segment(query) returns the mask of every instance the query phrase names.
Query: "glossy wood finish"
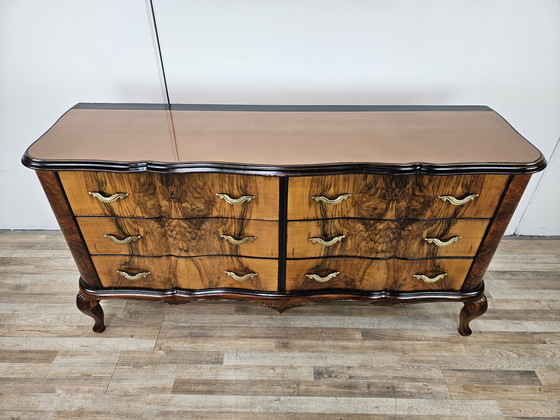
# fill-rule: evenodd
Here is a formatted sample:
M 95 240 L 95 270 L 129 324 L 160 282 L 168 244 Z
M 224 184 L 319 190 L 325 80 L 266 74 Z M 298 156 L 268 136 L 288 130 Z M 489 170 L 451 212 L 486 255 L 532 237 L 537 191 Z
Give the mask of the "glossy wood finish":
M 286 288 L 287 292 L 291 292 L 307 290 L 339 289 L 369 291 L 380 291 L 385 289 L 386 280 L 391 274 L 391 266 L 390 261 L 352 258 L 326 258 L 324 259 L 298 260 L 290 260 L 286 262 Z M 324 277 L 336 272 L 340 273 L 336 277 L 326 282 L 321 282 L 305 277 L 309 274 L 314 274 Z
M 387 283 L 387 290 L 406 292 L 419 291 L 430 291 L 439 290 L 444 291 L 448 290 L 457 291 L 461 290 L 468 271 L 472 263 L 472 259 L 431 259 L 427 260 L 392 260 L 392 272 Z M 433 283 L 428 283 L 413 276 L 417 274 L 424 275 L 433 278 L 443 273 L 448 273 L 445 277 L 438 281 Z
M 222 255 L 239 255 L 272 258 L 278 257 L 278 235 L 278 222 L 249 220 L 244 219 L 208 218 L 186 219 L 141 219 L 106 217 L 79 217 L 77 220 L 89 250 L 90 254 L 113 254 L 150 256 L 163 255 L 187 256 Z M 126 244 L 118 244 L 105 237 L 106 233 L 121 239 L 137 235 L 142 238 Z M 234 245 L 220 235 L 228 235 L 235 239 L 255 237 L 255 239 L 239 245 Z
M 41 171 L 37 171 L 37 175 L 57 220 L 63 234 L 68 244 L 77 267 L 81 276 L 90 286 L 95 287 L 101 286 L 101 282 L 93 265 L 92 261 L 69 203 L 64 192 L 58 176 L 56 172 Z
M 230 257 L 202 257 L 188 258 L 166 257 L 136 257 L 114 256 L 93 256 L 92 258 L 102 280 L 104 287 L 114 287 L 130 289 L 147 288 L 147 289 L 165 291 L 178 287 L 184 289 L 234 288 L 261 291 L 277 291 L 277 278 L 278 264 L 277 260 Z M 248 273 L 257 273 L 256 277 L 242 281 L 237 281 L 223 272 L 227 270 L 242 276 Z M 117 273 L 117 270 L 123 270 L 132 275 L 150 271 L 150 275 L 134 280 L 129 280 Z
M 206 173 L 192 174 L 178 174 L 172 175 L 148 173 L 73 172 L 60 172 L 61 180 L 75 215 L 80 216 L 161 217 L 179 218 L 228 217 L 267 220 L 278 220 L 278 178 Z M 129 193 L 128 197 L 106 205 L 87 193 L 91 191 L 98 191 L 108 196 L 118 193 Z M 233 205 L 216 196 L 216 193 L 225 193 L 236 199 L 244 195 L 253 195 L 256 199 L 241 204 Z
M 353 256 L 387 258 L 393 257 L 408 258 L 432 258 L 440 256 L 473 257 L 477 251 L 487 228 L 488 220 L 469 220 L 455 219 L 431 221 L 413 221 L 409 220 L 389 221 L 383 221 L 363 219 L 324 219 L 288 223 L 288 239 L 287 244 L 288 258 L 304 258 L 334 256 Z M 443 240 L 447 240 L 458 236 L 462 237 L 454 243 L 441 247 L 427 242 L 424 238 L 439 238 Z M 345 236 L 342 240 L 330 246 L 310 242 L 309 238 L 321 238 L 327 241 L 338 236 Z
M 469 217 L 488 218 L 492 217 L 508 178 L 503 175 L 473 175 L 439 176 L 421 175 L 405 176 L 369 175 L 332 175 L 317 177 L 301 177 L 291 179 L 288 203 L 288 220 L 336 218 L 345 217 L 384 219 L 408 218 L 417 219 L 452 218 L 465 218 Z M 438 198 L 439 195 L 451 195 L 458 198 L 463 198 L 471 194 L 480 194 L 475 200 L 460 206 L 453 205 Z M 324 204 L 311 199 L 315 196 L 323 196 L 332 199 L 344 194 L 352 194 L 349 198 L 335 205 Z
M 177 286 L 177 259 L 172 257 L 145 257 L 123 256 L 91 256 L 104 287 L 139 288 L 144 288 L 158 290 L 166 290 Z M 148 276 L 140 278 L 136 280 L 128 280 L 116 271 L 121 270 L 133 275 L 144 272 L 150 272 Z
M 333 289 L 342 289 L 372 291 L 381 291 L 385 290 L 403 292 L 430 291 L 459 291 L 470 267 L 472 259 L 396 260 L 372 260 L 356 258 L 326 258 L 324 259 L 296 260 L 287 261 L 287 291 Z M 424 274 L 431 278 L 443 273 L 448 273 L 443 279 L 433 283 L 427 283 L 414 277 L 415 274 Z M 306 277 L 307 274 L 316 274 L 324 278 L 330 274 L 336 272 L 340 273 L 331 280 L 323 283 Z
M 487 107 L 401 107 L 287 106 L 281 107 L 251 106 L 173 106 L 171 110 L 159 109 L 127 109 L 126 105 L 111 105 L 110 110 L 94 104 L 87 107 L 78 107 L 69 111 L 37 142 L 24 155 L 24 164 L 37 169 L 59 170 L 63 168 L 130 171 L 147 170 L 167 172 L 208 169 L 218 170 L 225 168 L 235 171 L 269 174 L 293 174 L 291 166 L 297 171 L 348 172 L 352 170 L 395 173 L 434 172 L 536 172 L 544 167 L 544 159 L 538 150 L 529 143 L 497 114 Z
M 278 291 L 278 261 L 269 259 L 244 258 L 232 257 L 202 257 L 200 258 L 186 258 L 178 259 L 177 268 L 178 287 L 185 289 L 203 289 L 226 288 L 242 289 L 253 290 L 262 292 L 267 291 Z M 241 277 L 242 276 L 249 273 L 257 273 L 257 276 L 242 281 L 238 281 L 224 273 L 226 270 L 234 273 Z
M 32 168 L 73 169 L 54 175 L 63 185 L 47 182 L 53 200 L 59 199 L 67 205 L 52 207 L 70 224 L 69 243 L 76 246 L 75 253 L 93 273 L 81 270 L 79 309 L 95 319 L 99 331 L 99 299 L 128 298 L 159 300 L 175 303 L 204 299 L 231 299 L 252 301 L 281 311 L 312 302 L 344 299 L 385 303 L 439 300 L 467 302 L 460 316 L 460 334 L 468 333 L 470 321 L 485 311 L 482 275 L 529 176 L 546 164 L 541 154 L 487 107 L 450 108 L 321 110 L 222 108 L 130 110 L 124 109 L 96 109 L 92 106 L 73 109 L 24 155 L 24 163 Z M 121 239 L 138 234 L 143 238 L 125 245 L 109 242 L 106 233 Z M 254 236 L 255 240 L 243 245 L 226 243 L 222 235 L 230 235 L 231 242 Z M 426 242 L 429 237 L 443 242 L 462 237 L 447 248 Z M 338 238 L 343 240 L 327 248 L 308 240 L 327 242 Z M 144 132 L 138 132 L 152 117 L 158 121 Z M 102 196 L 122 198 L 105 204 Z M 113 148 L 101 147 L 110 138 Z M 133 123 L 138 118 L 145 118 L 138 126 Z

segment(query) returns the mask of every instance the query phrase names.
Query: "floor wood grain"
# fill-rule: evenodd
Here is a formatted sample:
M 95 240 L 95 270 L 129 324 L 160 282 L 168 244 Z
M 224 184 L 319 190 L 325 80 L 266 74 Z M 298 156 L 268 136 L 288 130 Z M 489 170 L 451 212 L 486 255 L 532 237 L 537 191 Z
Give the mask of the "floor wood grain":
M 300 420 L 425 419 L 560 419 L 560 239 L 504 238 L 485 278 L 489 300 L 488 313 L 472 322 L 473 336 L 463 338 L 455 331 L 460 304 L 449 302 L 387 307 L 339 302 L 306 306 L 279 314 L 270 309 L 239 302 L 199 302 L 181 305 L 134 301 L 104 301 L 107 329 L 101 336 L 91 331 L 92 321 L 74 307 L 78 273 L 61 234 L 53 231 L 0 231 L 0 419 L 236 419 L 259 420 L 282 419 Z

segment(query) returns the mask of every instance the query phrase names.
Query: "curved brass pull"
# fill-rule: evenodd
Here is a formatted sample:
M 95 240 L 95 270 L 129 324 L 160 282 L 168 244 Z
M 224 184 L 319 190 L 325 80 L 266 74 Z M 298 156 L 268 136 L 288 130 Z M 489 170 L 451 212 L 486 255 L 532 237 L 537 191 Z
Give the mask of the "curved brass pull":
M 327 241 L 319 237 L 314 237 L 308 239 L 313 243 L 319 244 L 325 247 L 329 247 L 343 240 L 346 236 L 344 235 L 338 235 L 340 236 L 336 236 L 331 239 Z
M 137 280 L 141 278 L 145 277 L 151 274 L 149 271 L 145 272 L 140 272 L 134 275 L 129 274 L 128 272 L 120 270 L 116 270 L 118 271 L 116 272 L 128 280 Z
M 103 236 L 109 239 L 113 242 L 117 244 L 126 244 L 137 241 L 138 240 L 142 238 L 142 236 L 138 235 L 130 236 L 120 239 L 114 236 L 109 234 L 106 234 Z
M 321 283 L 327 282 L 335 277 L 340 273 L 336 271 L 334 272 L 333 272 L 324 277 L 322 277 L 316 274 L 306 274 L 306 277 Z
M 461 239 L 461 236 L 455 236 L 446 241 L 443 241 L 437 238 L 424 238 L 424 240 L 439 247 L 443 247 L 448 246 L 456 242 L 460 239 Z
M 224 200 L 228 203 L 234 205 L 240 204 L 245 202 L 249 202 L 257 197 L 253 195 L 244 195 L 238 198 L 231 198 L 228 194 L 220 193 L 215 193 L 217 194 L 215 195 Z
M 100 201 L 104 203 L 111 203 L 121 199 L 123 199 L 129 196 L 129 194 L 127 193 L 116 193 L 112 195 L 107 197 L 102 195 L 101 193 L 97 192 L 90 191 L 88 193 Z
M 349 193 L 345 194 L 343 194 L 334 199 L 330 199 L 324 196 L 312 196 L 312 199 L 318 202 L 321 202 L 325 204 L 331 205 L 335 205 L 349 198 L 352 195 Z
M 431 278 L 431 277 L 421 274 L 414 274 L 413 277 L 414 277 L 425 282 L 426 283 L 434 283 L 442 279 L 446 276 L 447 276 L 447 273 L 443 273 Z
M 245 243 L 254 241 L 258 237 L 254 236 L 249 236 L 239 239 L 237 239 L 229 235 L 223 234 L 221 234 L 220 237 L 234 245 L 241 245 Z
M 244 281 L 256 276 L 257 276 L 257 273 L 253 272 L 242 275 L 241 276 L 231 271 L 225 270 L 224 273 L 232 278 L 237 281 Z
M 456 197 L 448 195 L 442 195 L 438 196 L 443 202 L 447 201 L 456 206 L 464 205 L 465 204 L 479 196 L 479 194 L 474 193 L 476 194 L 471 194 L 462 199 L 457 199 Z

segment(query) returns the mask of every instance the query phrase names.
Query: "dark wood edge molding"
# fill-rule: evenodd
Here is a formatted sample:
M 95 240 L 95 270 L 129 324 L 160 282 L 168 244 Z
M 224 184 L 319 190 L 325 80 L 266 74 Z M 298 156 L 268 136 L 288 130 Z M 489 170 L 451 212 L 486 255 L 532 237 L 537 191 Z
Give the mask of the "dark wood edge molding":
M 507 187 L 494 215 L 493 220 L 490 224 L 475 257 L 474 261 L 464 283 L 463 290 L 473 290 L 481 283 L 483 277 L 512 217 L 522 195 L 530 179 L 531 175 L 515 175 L 510 178 Z
M 525 163 L 497 163 L 432 164 L 419 162 L 404 164 L 356 163 L 334 163 L 315 165 L 297 165 L 275 166 L 221 162 L 196 162 L 174 163 L 152 162 L 120 162 L 114 161 L 42 160 L 33 158 L 26 151 L 22 159 L 22 165 L 35 170 L 54 171 L 94 171 L 127 172 L 182 173 L 198 173 L 207 172 L 270 176 L 304 176 L 346 174 L 367 174 L 412 175 L 418 174 L 433 175 L 490 174 L 526 174 L 539 172 L 546 167 L 546 160 L 542 154 L 536 161 Z
M 59 178 L 57 172 L 41 171 L 37 171 L 37 175 L 43 188 L 63 234 L 67 242 L 78 269 L 82 278 L 87 279 L 88 284 L 93 287 L 101 287 L 101 283 L 92 261 L 90 257 L 76 220 L 73 214 Z
M 398 292 L 387 291 L 367 292 L 354 291 L 339 289 L 304 291 L 285 293 L 280 293 L 261 291 L 253 291 L 237 289 L 207 289 L 194 291 L 182 289 L 156 290 L 115 288 L 107 289 L 98 289 L 88 286 L 80 277 L 80 291 L 87 299 L 96 300 L 125 298 L 134 299 L 157 300 L 169 303 L 178 303 L 199 300 L 237 300 L 254 302 L 264 306 L 279 307 L 283 310 L 313 302 L 323 302 L 335 300 L 358 301 L 383 304 L 408 303 L 416 303 L 428 301 L 454 301 L 463 302 L 475 300 L 484 295 L 484 285 L 482 281 L 475 290 L 463 292 L 455 291 Z
M 284 293 L 286 289 L 286 271 L 287 249 L 287 237 L 288 225 L 287 221 L 288 217 L 288 189 L 289 177 L 279 177 L 279 192 L 278 237 L 278 290 L 280 293 Z

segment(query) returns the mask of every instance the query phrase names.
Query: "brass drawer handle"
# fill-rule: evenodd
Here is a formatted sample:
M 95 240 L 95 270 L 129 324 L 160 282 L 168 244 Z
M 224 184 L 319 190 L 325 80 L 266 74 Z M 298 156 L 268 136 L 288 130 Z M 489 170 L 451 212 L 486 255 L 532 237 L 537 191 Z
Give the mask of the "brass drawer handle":
M 114 236 L 109 234 L 106 234 L 103 236 L 109 239 L 113 242 L 117 244 L 126 244 L 137 241 L 138 240 L 142 238 L 142 236 L 138 235 L 129 236 L 122 239 L 120 239 Z
M 306 274 L 306 277 L 321 283 L 327 282 L 335 277 L 340 273 L 336 271 L 334 272 L 333 272 L 324 277 L 322 277 L 316 274 Z
M 254 236 L 249 236 L 239 239 L 237 239 L 229 235 L 223 234 L 221 234 L 220 237 L 234 245 L 241 245 L 245 243 L 254 241 L 254 240 L 258 238 Z
M 446 276 L 447 276 L 447 273 L 442 273 L 434 277 L 430 277 L 422 274 L 414 274 L 413 277 L 414 277 L 425 282 L 426 283 L 434 283 L 442 279 Z
M 344 235 L 340 235 L 332 238 L 333 239 L 327 240 L 327 241 L 319 237 L 314 237 L 308 239 L 313 243 L 319 244 L 325 247 L 329 247 L 343 240 L 346 236 Z
M 325 204 L 332 205 L 336 205 L 345 200 L 349 198 L 352 195 L 349 193 L 345 194 L 343 194 L 334 199 L 330 199 L 324 196 L 312 196 L 312 199 L 318 202 L 321 202 Z
M 424 240 L 439 247 L 445 247 L 450 245 L 456 242 L 460 239 L 461 239 L 461 236 L 455 236 L 446 241 L 443 241 L 437 238 L 424 238 Z
M 145 272 L 140 272 L 134 275 L 129 274 L 128 272 L 120 270 L 116 270 L 118 271 L 116 272 L 128 280 L 137 280 L 141 278 L 145 277 L 151 274 L 149 271 Z
M 123 199 L 129 196 L 129 194 L 127 193 L 116 193 L 112 195 L 107 197 L 102 195 L 101 193 L 97 192 L 90 191 L 88 193 L 100 201 L 104 203 L 111 203 L 121 199 Z
M 232 278 L 237 281 L 244 281 L 256 276 L 257 276 L 257 273 L 251 272 L 241 276 L 231 271 L 225 270 L 224 273 Z
M 447 201 L 456 206 L 460 206 L 465 204 L 479 196 L 479 194 L 474 193 L 476 194 L 471 194 L 462 199 L 457 199 L 456 197 L 448 195 L 442 195 L 438 196 L 443 202 Z
M 240 204 L 245 202 L 249 202 L 254 199 L 257 198 L 253 195 L 244 195 L 238 198 L 231 198 L 228 194 L 220 193 L 215 193 L 217 194 L 215 195 L 224 200 L 228 203 L 234 205 Z

